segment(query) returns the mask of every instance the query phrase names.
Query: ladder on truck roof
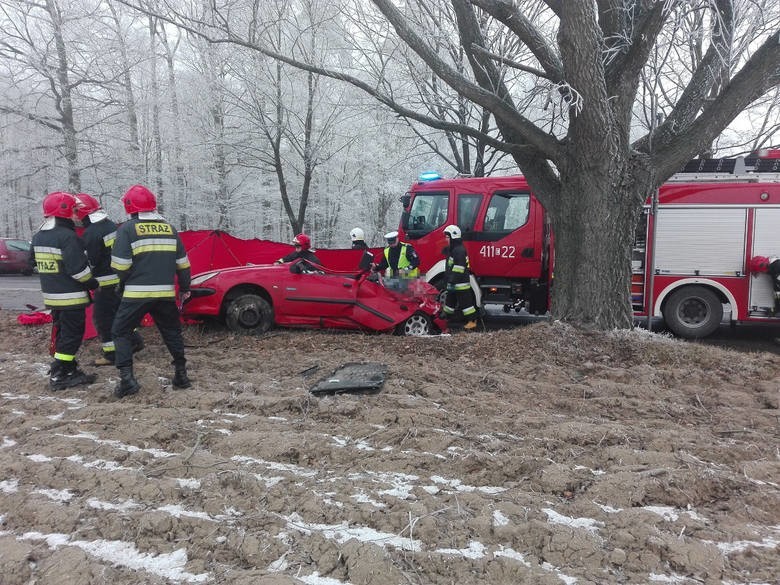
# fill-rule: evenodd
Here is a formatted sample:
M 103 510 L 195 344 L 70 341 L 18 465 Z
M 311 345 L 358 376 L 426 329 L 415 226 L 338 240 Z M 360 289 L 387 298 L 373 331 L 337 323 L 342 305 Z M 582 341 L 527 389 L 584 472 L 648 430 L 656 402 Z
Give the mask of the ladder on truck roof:
M 681 170 L 670 177 L 666 182 L 780 182 L 780 149 L 771 149 L 743 157 L 706 159 L 694 159 L 688 162 Z

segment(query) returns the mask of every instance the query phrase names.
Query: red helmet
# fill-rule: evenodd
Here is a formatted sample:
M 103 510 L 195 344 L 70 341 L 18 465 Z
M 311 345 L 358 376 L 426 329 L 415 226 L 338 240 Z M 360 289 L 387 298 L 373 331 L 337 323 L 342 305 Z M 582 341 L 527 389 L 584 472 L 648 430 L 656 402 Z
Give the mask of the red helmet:
M 43 202 L 43 213 L 45 217 L 57 217 L 69 219 L 73 219 L 74 210 L 77 205 L 77 200 L 72 194 L 64 192 L 53 192 L 46 196 Z
M 79 220 L 83 220 L 85 217 L 101 208 L 100 202 L 94 196 L 84 193 L 80 193 L 76 195 L 77 202 L 76 213 Z
M 303 250 L 308 250 L 311 246 L 311 240 L 306 234 L 300 233 L 294 237 L 293 242 L 294 245 L 300 245 Z
M 760 272 L 767 272 L 769 267 L 770 261 L 769 257 L 761 256 L 755 256 L 751 258 L 749 264 L 749 268 L 751 273 Z
M 142 212 L 154 211 L 157 207 L 157 203 L 155 195 L 148 189 L 141 185 L 134 185 L 128 189 L 121 199 L 125 209 L 126 213 L 130 214 Z

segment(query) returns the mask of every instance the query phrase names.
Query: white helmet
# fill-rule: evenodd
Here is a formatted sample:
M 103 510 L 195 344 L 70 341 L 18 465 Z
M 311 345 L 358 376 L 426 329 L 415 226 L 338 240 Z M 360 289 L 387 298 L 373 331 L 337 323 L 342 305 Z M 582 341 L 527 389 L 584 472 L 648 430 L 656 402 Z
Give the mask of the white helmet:
M 444 234 L 448 236 L 452 239 L 460 239 L 462 234 L 460 228 L 455 224 L 447 226 L 444 230 Z
M 364 241 L 364 231 L 360 228 L 355 227 L 351 230 L 349 235 L 352 242 L 359 241 Z
M 385 234 L 384 237 L 388 242 L 392 241 L 397 239 L 399 235 L 397 231 L 392 231 Z

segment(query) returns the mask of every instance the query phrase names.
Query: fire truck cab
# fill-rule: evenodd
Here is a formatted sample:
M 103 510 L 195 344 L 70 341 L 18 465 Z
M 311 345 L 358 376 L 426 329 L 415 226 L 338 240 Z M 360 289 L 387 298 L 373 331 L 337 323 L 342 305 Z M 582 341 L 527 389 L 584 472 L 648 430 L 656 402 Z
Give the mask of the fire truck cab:
M 659 189 L 646 203 L 637 230 L 632 255 L 631 296 L 635 317 L 649 319 L 662 317 L 670 330 L 681 337 L 698 338 L 712 334 L 722 322 L 756 322 L 780 324 L 780 277 L 751 270 L 751 258 L 757 256 L 780 257 L 780 149 L 742 158 L 694 160 Z M 549 308 L 554 243 L 549 218 L 522 176 L 442 179 L 426 172 L 401 199 L 404 207 L 399 228 L 401 238 L 415 246 L 421 260 L 420 269 L 426 279 L 441 290 L 444 285 L 444 228 L 452 223 L 460 226 L 472 269 L 472 285 L 479 304 L 502 304 L 505 311 L 524 309 L 533 314 L 544 314 Z
M 473 288 L 478 304 L 502 304 L 506 307 L 524 307 L 531 312 L 545 313 L 548 305 L 548 283 L 550 271 L 550 227 L 544 208 L 532 193 L 523 176 L 442 179 L 430 174 L 424 174 L 401 199 L 404 206 L 399 229 L 400 237 L 414 246 L 421 260 L 420 272 L 440 290 L 444 288 L 445 257 L 443 250 L 447 243 L 443 229 L 453 223 L 460 227 L 463 241 L 469 256 Z

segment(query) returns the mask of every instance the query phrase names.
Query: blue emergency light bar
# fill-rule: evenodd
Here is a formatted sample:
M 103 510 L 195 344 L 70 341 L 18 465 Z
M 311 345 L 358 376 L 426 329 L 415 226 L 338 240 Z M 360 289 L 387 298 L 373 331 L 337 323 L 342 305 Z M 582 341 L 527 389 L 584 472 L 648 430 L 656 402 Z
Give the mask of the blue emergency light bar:
M 419 181 L 422 182 L 437 180 L 442 178 L 440 174 L 436 171 L 423 171 L 419 176 Z

